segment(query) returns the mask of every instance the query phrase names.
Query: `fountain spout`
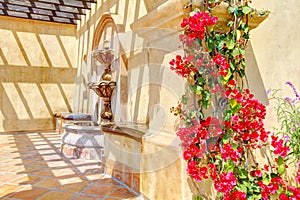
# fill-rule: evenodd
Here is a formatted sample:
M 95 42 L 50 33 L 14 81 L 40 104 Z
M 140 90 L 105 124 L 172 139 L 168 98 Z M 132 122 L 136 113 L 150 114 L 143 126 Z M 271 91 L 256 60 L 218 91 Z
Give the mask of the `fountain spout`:
M 94 91 L 99 97 L 103 98 L 104 103 L 103 104 L 104 106 L 102 110 L 100 115 L 101 119 L 101 123 L 106 122 L 112 122 L 113 120 L 113 116 L 111 106 L 111 98 L 114 90 L 116 86 L 116 81 L 113 81 L 112 78 L 111 64 L 113 60 L 114 56 L 114 54 L 113 50 L 109 48 L 109 44 L 108 41 L 105 41 L 103 49 L 98 49 L 93 52 L 93 57 L 100 63 L 101 63 L 104 68 L 104 71 L 99 82 L 91 82 L 87 84 L 88 88 Z

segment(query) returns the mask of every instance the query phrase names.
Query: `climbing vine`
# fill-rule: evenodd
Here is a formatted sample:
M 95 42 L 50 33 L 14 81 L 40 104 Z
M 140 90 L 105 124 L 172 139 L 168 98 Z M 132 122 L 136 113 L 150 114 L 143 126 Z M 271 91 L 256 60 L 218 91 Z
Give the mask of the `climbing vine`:
M 269 199 L 275 196 L 280 199 L 300 199 L 300 190 L 288 184 L 284 177 L 286 170 L 287 155 L 290 150 L 282 138 L 270 134 L 263 126 L 267 108 L 256 99 L 249 89 L 244 87 L 245 75 L 245 48 L 250 37 L 249 19 L 255 14 L 255 10 L 250 6 L 251 0 L 207 0 L 198 8 L 193 9 L 188 17 L 184 18 L 181 24 L 182 32 L 179 39 L 182 43 L 184 55 L 177 55 L 170 63 L 170 67 L 180 76 L 186 79 L 188 86 L 188 91 L 182 97 L 177 107 L 171 108 L 171 112 L 180 117 L 183 126 L 177 130 L 177 135 L 182 140 L 183 156 L 187 163 L 187 173 L 196 183 L 206 179 L 212 179 L 214 188 L 218 192 L 217 199 L 231 200 L 236 199 Z M 219 9 L 219 6 L 226 6 L 226 11 L 229 17 L 225 27 L 221 27 L 217 17 L 213 14 L 215 9 Z M 259 164 L 253 153 L 254 150 L 260 150 L 265 156 L 267 160 L 263 163 Z M 195 199 L 209 199 L 208 195 L 199 192 Z M 267 153 L 268 140 L 271 136 L 271 152 Z M 272 160 L 269 153 L 273 154 Z M 300 177 L 296 177 L 297 182 Z

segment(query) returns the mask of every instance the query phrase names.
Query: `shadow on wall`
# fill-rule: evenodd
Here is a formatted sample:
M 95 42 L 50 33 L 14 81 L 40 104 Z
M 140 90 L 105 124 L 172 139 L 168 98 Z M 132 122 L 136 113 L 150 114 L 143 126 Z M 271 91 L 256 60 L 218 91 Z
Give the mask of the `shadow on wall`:
M 0 84 L 0 132 L 5 131 L 35 130 L 44 129 L 54 129 L 53 116 L 56 112 L 71 112 L 74 80 L 76 75 L 76 26 L 61 24 L 28 20 L 9 17 L 0 17 Z

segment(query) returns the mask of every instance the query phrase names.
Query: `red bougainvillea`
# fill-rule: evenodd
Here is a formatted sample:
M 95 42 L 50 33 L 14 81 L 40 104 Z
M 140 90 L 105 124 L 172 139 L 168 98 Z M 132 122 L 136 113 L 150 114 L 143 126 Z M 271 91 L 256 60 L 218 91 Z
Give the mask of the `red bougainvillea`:
M 239 24 L 233 25 L 229 23 L 229 30 L 226 34 L 213 30 L 217 22 L 217 17 L 212 16 L 210 12 L 195 11 L 188 18 L 184 18 L 181 24 L 184 33 L 179 38 L 183 44 L 185 53 L 184 57 L 177 55 L 175 59 L 170 61 L 170 68 L 180 76 L 187 79 L 189 84 L 188 88 L 189 94 L 183 96 L 178 106 L 171 109 L 175 116 L 179 116 L 184 126 L 178 129 L 177 135 L 182 142 L 183 156 L 187 163 L 187 172 L 190 177 L 197 182 L 210 178 L 215 189 L 219 194 L 220 199 L 226 200 L 269 199 L 271 194 L 278 194 L 280 200 L 291 199 L 300 199 L 300 192 L 298 188 L 289 186 L 283 177 L 286 170 L 286 157 L 290 150 L 284 139 L 274 135 L 270 136 L 270 132 L 265 130 L 264 121 L 266 114 L 266 107 L 256 99 L 249 89 L 244 88 L 240 85 L 244 76 L 245 59 L 244 61 L 245 46 L 249 37 L 249 26 L 240 18 Z M 271 149 L 275 159 L 271 161 L 269 157 L 261 167 L 256 160 L 252 150 L 259 149 L 264 152 L 270 138 L 271 140 Z M 248 2 L 235 12 L 245 12 L 249 10 L 248 1 L 244 2 Z M 300 171 L 297 172 L 296 181 L 300 182 Z M 230 7 L 229 12 L 237 7 Z M 213 101 L 216 99 L 223 99 L 223 101 Z M 188 97 L 195 97 L 191 101 Z M 266 158 L 269 155 L 265 153 Z

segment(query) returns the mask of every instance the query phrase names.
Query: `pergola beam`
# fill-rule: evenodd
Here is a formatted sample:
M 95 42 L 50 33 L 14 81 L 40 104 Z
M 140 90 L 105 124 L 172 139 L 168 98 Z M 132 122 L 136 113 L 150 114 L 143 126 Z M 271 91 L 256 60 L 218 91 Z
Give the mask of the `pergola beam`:
M 91 9 L 91 3 L 96 3 L 98 0 L 0 0 L 0 15 L 24 18 L 63 23 L 76 24 L 76 21 L 80 19 L 80 15 L 84 15 L 86 13 L 83 11 Z

